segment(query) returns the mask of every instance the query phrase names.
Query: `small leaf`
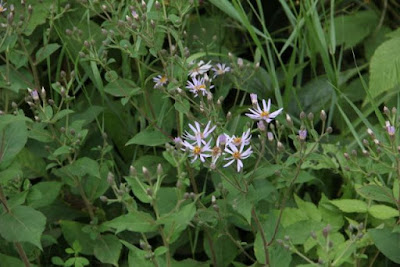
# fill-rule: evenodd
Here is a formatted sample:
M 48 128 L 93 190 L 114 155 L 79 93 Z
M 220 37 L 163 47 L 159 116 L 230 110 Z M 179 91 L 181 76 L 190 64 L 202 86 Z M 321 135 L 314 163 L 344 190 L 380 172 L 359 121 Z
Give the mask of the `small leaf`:
M 166 143 L 170 142 L 170 139 L 158 130 L 152 130 L 148 128 L 147 129 L 137 134 L 126 143 L 126 145 L 130 145 L 135 144 L 139 145 L 152 146 L 164 145 Z
M 28 242 L 32 244 L 41 249 L 41 245 L 40 240 L 42 234 L 45 228 L 46 221 L 46 217 L 40 212 L 30 207 L 24 206 L 15 206 L 11 211 L 11 213 L 5 213 L 0 215 L 0 235 L 5 239 L 10 242 Z
M 140 94 L 141 89 L 132 81 L 127 79 L 117 79 L 107 84 L 104 88 L 105 92 L 116 97 L 125 97 Z
M 103 263 L 107 263 L 115 265 L 113 266 L 118 266 L 118 262 L 120 255 L 122 247 L 122 245 L 117 237 L 109 234 L 110 235 L 99 236 L 94 247 L 94 253 L 95 257 L 101 261 Z
M 153 232 L 157 230 L 157 226 L 153 218 L 149 214 L 139 211 L 135 211 L 135 212 L 120 216 L 110 221 L 103 223 L 103 227 L 104 226 L 116 229 L 116 233 L 118 233 L 126 230 L 134 232 L 143 233 Z
M 366 203 L 360 200 L 352 199 L 341 199 L 339 200 L 331 200 L 330 202 L 337 207 L 342 211 L 348 213 L 354 213 L 352 212 L 359 213 L 363 213 L 367 212 L 368 207 Z
M 87 225 L 73 221 L 66 221 L 62 220 L 64 221 L 60 221 L 61 227 L 62 232 L 65 239 L 71 247 L 73 246 L 74 242 L 78 241 L 82 248 L 82 249 L 81 253 L 84 254 L 89 255 L 93 255 L 94 243 L 89 234 L 82 231 L 83 228 L 87 226 Z
M 369 209 L 369 213 L 374 217 L 378 219 L 384 220 L 396 217 L 400 216 L 399 215 L 399 211 L 391 207 L 384 205 L 372 205 Z
M 41 48 L 36 52 L 36 60 L 35 64 L 37 64 L 39 63 L 48 57 L 52 54 L 61 47 L 59 46 L 61 45 L 54 43 L 52 44 L 48 44 Z

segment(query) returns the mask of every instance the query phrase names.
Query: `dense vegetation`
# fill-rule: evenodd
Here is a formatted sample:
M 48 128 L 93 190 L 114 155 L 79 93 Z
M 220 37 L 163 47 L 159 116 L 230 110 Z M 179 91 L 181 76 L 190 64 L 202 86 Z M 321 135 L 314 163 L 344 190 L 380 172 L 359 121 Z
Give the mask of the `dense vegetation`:
M 311 0 L 74 0 L 9 0 L 0 2 L 0 266 L 349 266 L 394 266 L 400 263 L 400 139 L 398 132 L 400 109 L 400 6 L 397 0 L 331 0 L 327 1 Z

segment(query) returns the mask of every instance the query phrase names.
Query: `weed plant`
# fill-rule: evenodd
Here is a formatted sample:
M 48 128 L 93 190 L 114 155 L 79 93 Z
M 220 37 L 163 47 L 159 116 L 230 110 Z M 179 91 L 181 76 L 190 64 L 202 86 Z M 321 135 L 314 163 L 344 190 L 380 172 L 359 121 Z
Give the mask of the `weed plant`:
M 0 8 L 0 266 L 303 266 L 393 266 L 400 263 L 400 138 L 398 134 L 400 98 L 400 6 L 397 0 L 368 1 L 338 0 L 321 1 L 315 0 L 74 0 L 2 0 Z

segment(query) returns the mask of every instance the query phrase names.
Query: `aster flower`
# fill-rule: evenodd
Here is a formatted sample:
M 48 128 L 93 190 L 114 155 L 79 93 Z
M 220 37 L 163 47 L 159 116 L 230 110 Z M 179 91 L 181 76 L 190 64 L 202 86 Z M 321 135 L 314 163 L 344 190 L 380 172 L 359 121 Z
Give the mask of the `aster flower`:
M 250 133 L 250 129 L 246 130 L 248 131 L 242 133 L 242 136 L 238 136 L 237 138 L 234 134 L 230 139 L 229 137 L 228 143 L 230 143 L 236 146 L 239 146 L 243 144 L 246 145 L 250 144 L 251 137 Z
M 212 149 L 212 164 L 215 164 L 216 162 L 222 154 L 222 147 L 226 144 L 227 138 L 225 134 L 221 134 L 217 139 L 216 144 Z
M 2 3 L 4 2 L 1 0 L 0 3 L 0 14 L 8 10 L 6 9 L 8 8 L 5 8 L 6 3 Z
M 182 144 L 186 147 L 181 149 L 184 150 L 189 150 L 190 152 L 189 156 L 193 158 L 191 162 L 192 163 L 198 159 L 200 159 L 201 162 L 205 162 L 205 158 L 210 157 L 212 155 L 207 153 L 212 152 L 210 145 L 211 141 L 211 140 L 207 143 L 203 144 L 202 139 L 198 137 L 195 144 L 191 144 L 185 140 Z
M 227 66 L 223 63 L 224 64 L 219 63 L 217 64 L 216 65 L 216 66 L 211 69 L 214 71 L 213 79 L 214 78 L 217 76 L 225 74 L 226 72 L 230 72 L 231 68 Z
M 386 129 L 389 135 L 390 136 L 394 136 L 395 134 L 395 127 L 391 125 L 389 121 L 387 121 L 385 122 L 386 126 Z
M 244 152 L 243 150 L 245 145 L 243 142 L 239 148 L 230 142 L 225 148 L 225 152 L 230 154 L 231 156 L 224 159 L 230 161 L 222 167 L 227 167 L 229 166 L 236 161 L 237 163 L 237 172 L 239 172 L 243 168 L 243 164 L 242 160 L 247 158 L 252 154 L 252 150 L 251 147 L 247 148 Z
M 168 81 L 167 77 L 164 75 L 158 75 L 158 76 L 153 78 L 153 82 L 155 82 L 154 88 L 158 88 L 165 85 Z
M 197 66 L 193 68 L 193 69 L 189 71 L 189 77 L 190 75 L 193 79 L 194 78 L 199 75 L 201 75 L 207 72 L 212 68 L 211 61 L 207 62 L 209 63 L 204 63 L 204 62 L 202 59 L 200 62 L 196 64 L 196 63 L 190 63 Z
M 39 99 L 39 95 L 37 90 L 36 89 L 32 90 L 33 89 L 28 88 L 28 92 L 29 92 L 31 96 L 34 101 L 38 101 Z
M 188 90 L 194 94 L 194 97 L 197 97 L 200 92 L 203 96 L 204 96 L 208 94 L 207 90 L 205 89 L 207 88 L 205 79 L 204 77 L 197 79 L 196 77 L 192 77 L 192 82 L 190 81 L 187 82 L 187 86 L 186 87 Z M 211 88 L 210 89 L 214 87 L 212 84 L 209 88 Z
M 194 122 L 195 126 L 191 125 L 193 124 L 188 124 L 190 128 L 193 132 L 193 134 L 191 134 L 187 131 L 185 131 L 185 133 L 183 136 L 185 139 L 193 141 L 197 141 L 199 138 L 204 144 L 206 143 L 205 139 L 215 130 L 216 126 L 214 124 L 214 126 L 210 128 L 211 124 L 211 121 L 209 121 L 204 129 L 204 131 L 201 130 L 201 126 L 199 122 L 196 121 Z
M 307 130 L 303 129 L 302 129 L 298 131 L 300 141 L 304 141 L 306 139 L 307 135 Z
M 251 108 L 248 110 L 252 113 L 246 113 L 246 116 L 250 117 L 251 119 L 258 120 L 263 120 L 267 122 L 268 123 L 270 122 L 277 116 L 282 112 L 283 108 L 281 108 L 273 112 L 270 112 L 271 102 L 270 98 L 269 100 L 268 98 L 268 105 L 264 99 L 262 101 L 263 106 L 262 110 L 258 102 L 256 103 L 255 108 Z M 253 97 L 252 100 L 253 102 Z

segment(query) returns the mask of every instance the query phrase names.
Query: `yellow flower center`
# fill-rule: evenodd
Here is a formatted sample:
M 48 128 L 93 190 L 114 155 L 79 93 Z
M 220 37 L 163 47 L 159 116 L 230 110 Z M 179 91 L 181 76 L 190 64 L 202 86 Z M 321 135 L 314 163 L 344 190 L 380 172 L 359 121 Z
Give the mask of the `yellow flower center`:
M 269 116 L 269 112 L 268 111 L 265 111 L 261 112 L 260 116 L 263 117 L 268 117 Z
M 205 89 L 207 87 L 203 84 L 197 86 L 195 86 L 195 90 L 200 91 L 201 89 Z
M 0 12 L 1 14 L 4 10 L 4 8 L 1 4 L 0 6 Z
M 237 160 L 241 158 L 241 155 L 239 151 L 237 151 L 232 154 L 233 158 Z
M 193 150 L 193 154 L 198 155 L 201 153 L 201 147 L 197 146 L 195 146 Z
M 216 146 L 216 147 L 213 148 L 212 155 L 215 156 L 216 156 L 221 153 L 221 149 L 220 148 Z
M 167 77 L 166 76 L 162 76 L 160 79 L 160 83 L 166 83 L 167 81 Z
M 233 142 L 236 144 L 240 144 L 242 140 L 242 138 L 241 137 L 237 137 L 233 139 Z

